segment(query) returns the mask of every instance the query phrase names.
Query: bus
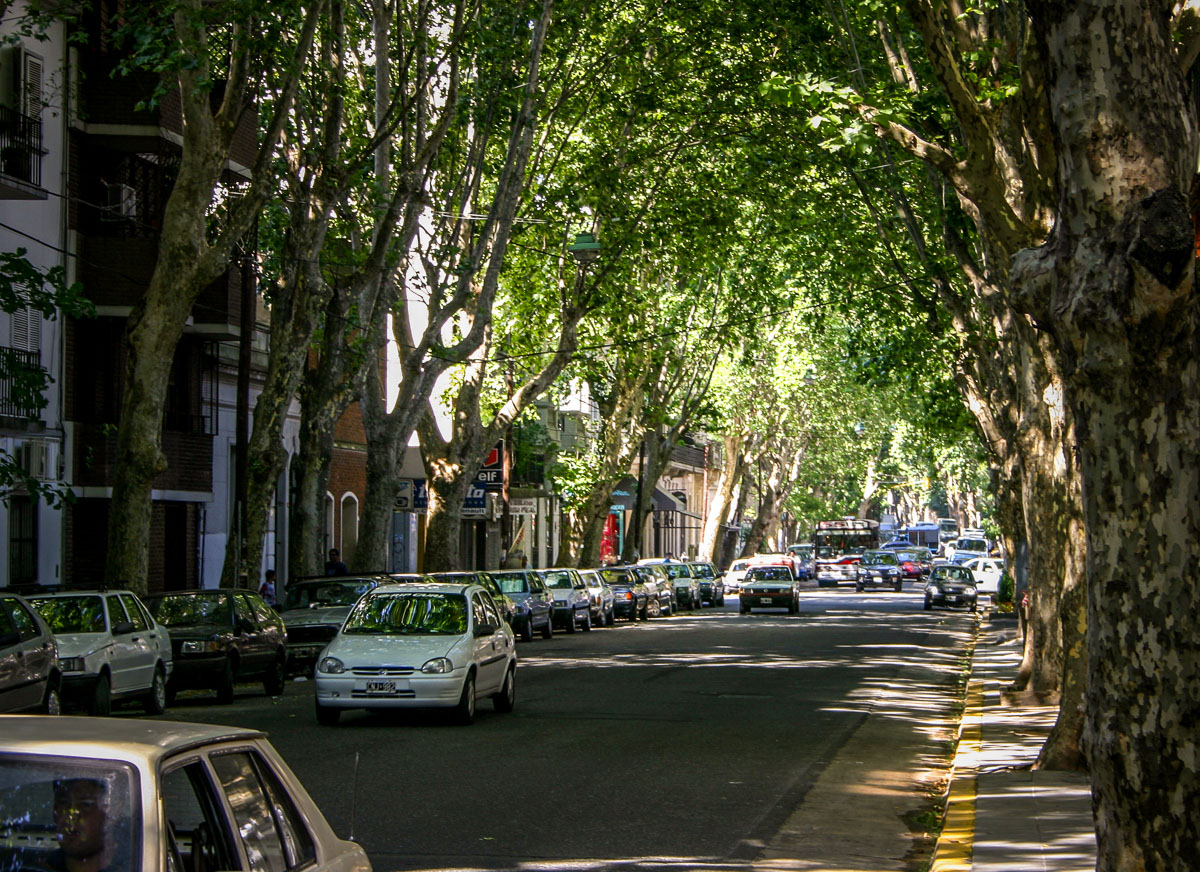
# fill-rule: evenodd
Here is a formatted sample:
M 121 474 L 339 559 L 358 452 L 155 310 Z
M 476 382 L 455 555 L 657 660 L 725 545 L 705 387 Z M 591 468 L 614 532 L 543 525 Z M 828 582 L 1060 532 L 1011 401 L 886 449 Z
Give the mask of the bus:
M 867 519 L 844 518 L 818 522 L 813 536 L 814 550 L 814 572 L 819 587 L 835 587 L 842 581 L 854 581 L 856 577 L 856 566 L 865 550 L 878 548 L 880 543 L 879 522 Z

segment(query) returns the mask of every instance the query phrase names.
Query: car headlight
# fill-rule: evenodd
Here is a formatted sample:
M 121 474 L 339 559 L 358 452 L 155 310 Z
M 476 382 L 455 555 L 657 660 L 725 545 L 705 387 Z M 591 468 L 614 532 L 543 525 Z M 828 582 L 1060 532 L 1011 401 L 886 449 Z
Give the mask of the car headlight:
M 336 657 L 324 657 L 319 663 L 317 668 L 319 672 L 329 674 L 340 674 L 346 671 L 345 663 Z
M 192 654 L 216 652 L 220 650 L 219 643 L 215 640 L 189 640 L 181 643 L 180 651 L 184 654 Z
M 421 672 L 427 674 L 445 674 L 453 671 L 453 664 L 448 658 L 442 657 L 438 657 L 427 661 L 421 668 Z
M 62 670 L 66 672 L 81 672 L 86 671 L 86 661 L 85 657 L 70 657 L 68 658 L 60 658 L 59 661 Z

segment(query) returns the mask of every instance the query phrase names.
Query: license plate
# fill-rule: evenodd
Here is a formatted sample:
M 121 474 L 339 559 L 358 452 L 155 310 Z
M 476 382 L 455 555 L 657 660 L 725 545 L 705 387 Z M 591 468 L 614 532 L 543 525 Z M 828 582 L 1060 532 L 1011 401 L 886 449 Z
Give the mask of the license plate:
M 364 689 L 366 693 L 373 694 L 395 694 L 397 689 L 395 680 L 387 681 L 376 680 L 374 681 L 366 681 Z
M 958 595 L 947 595 L 947 602 L 958 602 L 960 598 Z

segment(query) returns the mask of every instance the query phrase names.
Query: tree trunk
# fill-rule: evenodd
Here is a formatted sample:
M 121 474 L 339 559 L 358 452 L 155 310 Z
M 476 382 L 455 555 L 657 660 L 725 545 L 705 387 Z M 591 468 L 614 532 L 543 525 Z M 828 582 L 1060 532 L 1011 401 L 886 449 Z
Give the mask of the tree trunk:
M 699 557 L 700 560 L 714 561 L 714 557 L 720 557 L 718 546 L 722 545 L 724 525 L 735 502 L 735 488 L 743 473 L 745 459 L 743 454 L 744 436 L 739 433 L 725 433 L 722 438 L 723 444 L 723 464 L 719 475 L 715 493 L 708 506 Z
M 1044 45 L 1063 188 L 1056 228 L 1046 246 L 1019 254 L 1013 278 L 1039 323 L 1051 331 L 1064 362 L 1067 398 L 1075 417 L 1087 540 L 1089 686 L 1085 745 L 1091 774 L 1098 839 L 1098 871 L 1145 872 L 1200 868 L 1200 785 L 1196 761 L 1196 714 L 1200 709 L 1200 685 L 1196 641 L 1200 636 L 1200 612 L 1194 606 L 1200 575 L 1200 325 L 1200 309 L 1195 288 L 1194 227 L 1187 203 L 1195 169 L 1196 122 L 1188 90 L 1175 63 L 1168 3 L 1082 1 L 1074 4 L 1032 3 L 1033 30 Z

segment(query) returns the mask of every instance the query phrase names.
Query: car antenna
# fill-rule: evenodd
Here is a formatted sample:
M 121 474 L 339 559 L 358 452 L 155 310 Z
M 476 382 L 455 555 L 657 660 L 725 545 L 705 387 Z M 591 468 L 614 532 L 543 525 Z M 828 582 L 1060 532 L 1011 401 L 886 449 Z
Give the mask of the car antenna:
M 355 755 L 350 797 L 351 803 L 351 814 L 349 840 L 355 841 L 355 823 L 356 811 L 357 779 L 359 770 L 360 752 L 356 750 Z

